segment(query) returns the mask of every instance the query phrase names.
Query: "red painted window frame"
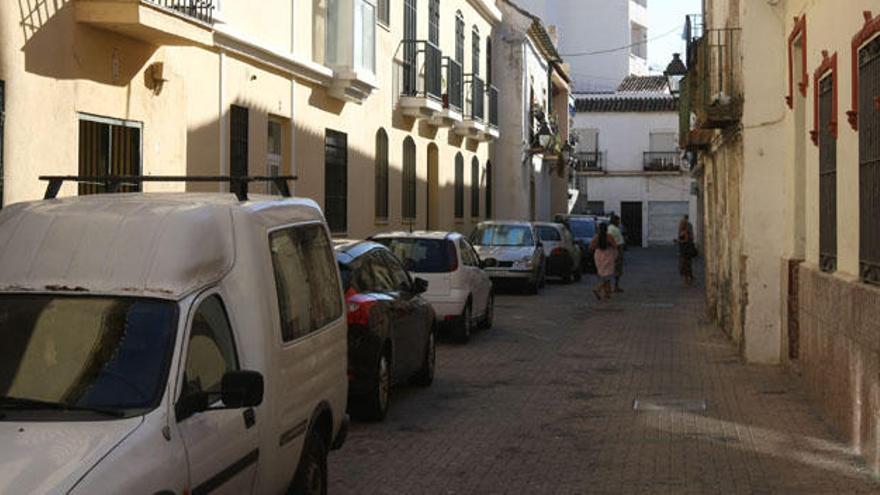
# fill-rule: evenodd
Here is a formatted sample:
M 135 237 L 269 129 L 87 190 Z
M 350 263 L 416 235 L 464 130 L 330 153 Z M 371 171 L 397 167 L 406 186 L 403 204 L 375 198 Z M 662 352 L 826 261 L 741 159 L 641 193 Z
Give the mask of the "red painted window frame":
M 833 138 L 837 140 L 838 134 L 838 88 L 839 84 L 838 69 L 838 57 L 837 52 L 830 56 L 827 50 L 822 50 L 823 61 L 815 71 L 813 77 L 813 92 L 814 122 L 813 129 L 810 133 L 811 139 L 817 147 L 819 144 L 819 82 L 830 70 L 832 79 L 832 120 L 828 123 L 830 132 Z
M 798 83 L 798 87 L 799 91 L 803 97 L 807 97 L 807 88 L 809 84 L 809 77 L 807 69 L 807 42 L 806 13 L 799 18 L 794 17 L 794 26 L 789 36 L 787 48 L 788 54 L 788 94 L 786 97 L 786 102 L 789 108 L 793 108 L 794 85 L 793 62 L 794 64 L 793 51 L 795 42 L 800 38 L 802 43 L 802 68 L 801 79 Z
M 851 109 L 847 113 L 847 119 L 852 129 L 858 131 L 859 78 L 858 65 L 858 53 L 862 46 L 873 39 L 876 35 L 880 34 L 880 15 L 873 17 L 871 11 L 863 11 L 864 24 L 861 29 L 853 36 L 851 44 L 851 82 L 852 86 Z

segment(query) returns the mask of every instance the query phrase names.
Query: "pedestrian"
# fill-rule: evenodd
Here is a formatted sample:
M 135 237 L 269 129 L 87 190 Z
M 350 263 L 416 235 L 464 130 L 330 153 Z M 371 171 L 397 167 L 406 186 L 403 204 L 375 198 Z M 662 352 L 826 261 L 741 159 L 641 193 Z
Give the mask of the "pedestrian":
M 697 253 L 693 235 L 693 228 L 688 219 L 686 214 L 680 222 L 678 228 L 678 236 L 676 240 L 679 251 L 679 272 L 686 286 L 691 286 L 693 281 L 692 262 Z
M 591 241 L 589 248 L 593 254 L 599 280 L 597 284 L 593 289 L 594 296 L 599 300 L 610 298 L 611 294 L 611 281 L 615 272 L 615 262 L 618 252 L 618 245 L 614 239 L 608 232 L 608 224 L 603 222 L 599 225 L 599 229 L 597 233 Z
M 624 263 L 624 252 L 626 247 L 626 243 L 620 227 L 621 218 L 615 214 L 612 214 L 610 221 L 612 222 L 608 227 L 608 232 L 614 239 L 618 247 L 617 257 L 615 261 L 614 280 L 614 287 L 613 291 L 616 293 L 622 293 L 623 289 L 620 285 L 620 281 L 623 273 Z

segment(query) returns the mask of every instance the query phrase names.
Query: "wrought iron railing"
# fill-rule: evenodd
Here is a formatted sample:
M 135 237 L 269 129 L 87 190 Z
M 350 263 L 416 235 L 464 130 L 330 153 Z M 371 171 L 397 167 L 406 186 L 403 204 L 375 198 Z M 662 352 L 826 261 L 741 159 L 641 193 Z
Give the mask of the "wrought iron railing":
M 485 117 L 485 84 L 483 80 L 474 74 L 466 74 L 464 77 L 465 92 L 467 96 L 465 112 L 465 118 L 482 122 Z
M 643 153 L 643 165 L 645 171 L 680 171 L 681 163 L 680 153 L 676 151 L 667 152 L 649 151 Z
M 444 103 L 447 107 L 460 112 L 463 108 L 464 93 L 463 92 L 463 69 L 461 64 L 450 57 L 443 57 L 446 69 L 446 92 L 444 96 Z
M 213 22 L 213 13 L 215 9 L 213 0 L 146 0 L 147 2 L 152 3 L 177 12 L 186 16 L 209 24 Z
M 578 172 L 594 172 L 603 171 L 605 167 L 605 156 L 604 152 L 598 151 L 589 151 L 585 152 L 575 152 L 575 158 L 578 159 L 574 169 Z
M 488 107 L 488 117 L 489 125 L 497 128 L 499 123 L 498 106 L 498 89 L 493 85 L 489 85 L 487 89 Z
M 697 117 L 697 126 L 704 128 L 721 128 L 737 123 L 741 119 L 743 98 L 741 83 L 741 30 L 737 28 L 726 28 L 722 29 L 702 29 L 701 36 L 689 39 L 687 50 L 688 72 L 687 77 L 690 102 Z
M 403 51 L 403 82 L 401 90 L 402 96 L 421 96 L 434 98 L 440 100 L 442 97 L 441 86 L 442 54 L 438 46 L 428 41 L 418 40 L 403 40 L 401 44 Z

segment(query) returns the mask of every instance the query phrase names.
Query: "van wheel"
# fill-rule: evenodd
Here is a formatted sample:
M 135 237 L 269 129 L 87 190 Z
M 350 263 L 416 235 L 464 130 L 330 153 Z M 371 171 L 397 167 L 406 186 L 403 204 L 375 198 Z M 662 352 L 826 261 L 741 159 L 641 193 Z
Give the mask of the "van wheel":
M 472 314 L 471 303 L 469 300 L 466 304 L 459 321 L 455 329 L 455 340 L 459 343 L 463 344 L 468 342 L 471 336 Z
M 490 292 L 485 310 L 484 311 L 484 315 L 480 323 L 480 328 L 485 329 L 491 329 L 493 325 L 494 315 L 494 293 Z
M 363 419 L 370 421 L 382 421 L 386 416 L 389 407 L 392 378 L 390 365 L 387 352 L 383 352 L 378 361 L 377 365 L 376 372 L 371 389 L 359 408 L 359 416 Z
M 427 338 L 425 357 L 424 355 L 422 366 L 418 373 L 413 377 L 412 382 L 415 385 L 425 387 L 429 386 L 432 384 L 434 377 L 436 365 L 436 346 L 434 329 L 432 328 Z
M 327 495 L 327 450 L 319 431 L 312 430 L 306 440 L 302 458 L 292 486 L 288 493 L 292 495 Z

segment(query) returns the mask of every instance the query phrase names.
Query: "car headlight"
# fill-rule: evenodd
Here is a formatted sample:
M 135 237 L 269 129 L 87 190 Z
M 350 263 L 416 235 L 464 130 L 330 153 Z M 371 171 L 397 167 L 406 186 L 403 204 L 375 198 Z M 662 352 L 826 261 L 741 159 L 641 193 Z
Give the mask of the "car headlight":
M 514 263 L 514 268 L 521 269 L 531 269 L 533 266 L 533 260 L 531 256 L 527 256 L 519 260 Z

